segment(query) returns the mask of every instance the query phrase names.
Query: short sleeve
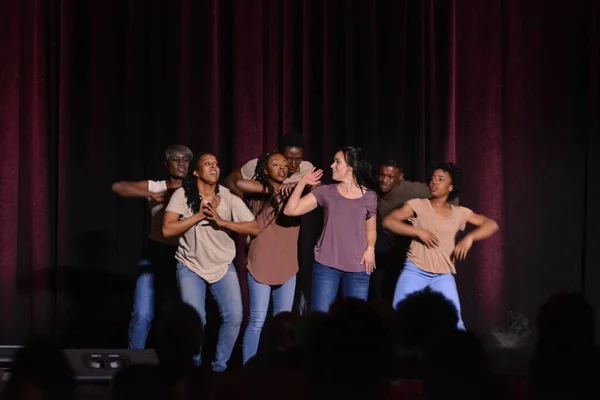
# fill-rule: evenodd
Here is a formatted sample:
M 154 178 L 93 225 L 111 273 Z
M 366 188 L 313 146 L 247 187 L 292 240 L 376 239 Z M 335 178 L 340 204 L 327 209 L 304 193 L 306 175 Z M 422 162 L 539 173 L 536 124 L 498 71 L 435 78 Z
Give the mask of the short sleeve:
M 316 197 L 317 203 L 322 207 L 324 203 L 326 198 L 326 191 L 329 189 L 330 185 L 321 185 L 312 190 L 310 193 Z
M 459 229 L 460 231 L 464 231 L 468 220 L 471 216 L 473 212 L 471 209 L 465 207 L 461 207 L 459 206 L 460 213 L 459 214 Z
M 422 213 L 423 211 L 423 200 L 421 199 L 411 199 L 406 202 L 406 204 L 410 205 L 414 212 L 418 215 Z
M 152 193 L 161 193 L 167 191 L 167 185 L 166 181 L 156 181 L 148 180 L 148 191 Z
M 231 195 L 230 194 L 231 204 L 232 220 L 235 222 L 249 222 L 254 220 L 255 218 L 253 214 L 243 201 L 242 199 L 237 196 Z
M 374 191 L 370 191 L 366 194 L 370 197 L 367 198 L 366 211 L 367 209 L 366 215 L 366 219 L 368 219 L 372 217 L 377 214 L 377 196 Z
M 256 158 L 249 161 L 242 166 L 240 170 L 243 179 L 247 180 L 251 180 L 254 177 L 255 171 L 257 164 L 258 158 L 257 160 Z
M 183 188 L 178 188 L 172 195 L 168 204 L 165 210 L 176 213 L 180 215 L 185 215 L 189 209 L 186 198 Z

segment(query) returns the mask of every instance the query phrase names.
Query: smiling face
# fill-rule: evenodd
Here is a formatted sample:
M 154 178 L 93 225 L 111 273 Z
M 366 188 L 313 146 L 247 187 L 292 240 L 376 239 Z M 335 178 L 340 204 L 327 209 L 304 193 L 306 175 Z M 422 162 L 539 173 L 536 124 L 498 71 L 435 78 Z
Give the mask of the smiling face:
M 398 185 L 403 178 L 403 173 L 401 173 L 399 168 L 394 166 L 382 165 L 379 172 L 378 179 L 379 186 L 382 193 L 387 193 Z
M 440 169 L 436 169 L 433 173 L 430 179 L 429 186 L 430 191 L 433 198 L 441 198 L 448 195 L 453 189 L 452 180 L 450 174 Z
M 332 178 L 337 181 L 342 181 L 346 179 L 353 179 L 353 170 L 348 164 L 345 157 L 344 153 L 340 151 L 336 153 L 334 157 L 334 161 L 331 166 L 332 170 Z
M 173 153 L 166 164 L 170 176 L 177 179 L 183 179 L 186 175 L 189 168 L 190 158 L 182 152 Z
M 203 154 L 199 158 L 194 170 L 193 173 L 198 179 L 206 183 L 211 184 L 216 184 L 220 176 L 220 168 L 216 156 L 209 154 Z
M 288 172 L 289 170 L 288 165 L 288 161 L 284 155 L 278 154 L 274 154 L 270 156 L 265 169 L 265 173 L 271 180 L 281 184 L 288 176 Z

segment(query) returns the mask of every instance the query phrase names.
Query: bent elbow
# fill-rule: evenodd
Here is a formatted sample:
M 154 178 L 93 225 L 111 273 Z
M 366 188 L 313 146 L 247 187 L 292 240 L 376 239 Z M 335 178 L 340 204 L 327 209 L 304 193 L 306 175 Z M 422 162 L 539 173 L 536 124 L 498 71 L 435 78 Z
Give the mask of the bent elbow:
M 385 229 L 389 229 L 390 222 L 390 218 L 389 217 L 385 217 L 385 219 L 384 217 L 381 223 L 382 225 Z
M 164 238 L 170 238 L 174 236 L 170 229 L 168 227 L 164 226 L 162 228 L 162 234 Z

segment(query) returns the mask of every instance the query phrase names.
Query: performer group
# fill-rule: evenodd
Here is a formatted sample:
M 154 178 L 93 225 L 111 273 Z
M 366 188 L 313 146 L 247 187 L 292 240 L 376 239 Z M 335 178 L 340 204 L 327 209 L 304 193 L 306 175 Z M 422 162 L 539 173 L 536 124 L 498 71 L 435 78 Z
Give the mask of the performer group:
M 243 316 L 241 289 L 233 262 L 236 255 L 236 244 L 230 232 L 248 236 L 247 276 L 249 312 L 247 326 L 243 335 L 243 364 L 256 355 L 271 300 L 273 314 L 293 310 L 298 266 L 298 245 L 301 216 L 321 207 L 324 214 L 322 233 L 315 247 L 312 271 L 311 310 L 325 313 L 338 296 L 367 300 L 369 296 L 390 301 L 395 306 L 409 294 L 427 288 L 440 292 L 455 305 L 459 316 L 458 329 L 464 329 L 455 279 L 455 262 L 466 257 L 474 242 L 490 237 L 498 230 L 496 222 L 457 204 L 462 185 L 462 170 L 453 163 L 440 163 L 432 168 L 428 184 L 407 181 L 399 164 L 394 159 L 382 163 L 376 176 L 362 150 L 355 147 L 343 147 L 334 154 L 331 166 L 333 184 L 322 184 L 323 171 L 303 159 L 304 144 L 300 133 L 289 133 L 282 137 L 278 152 L 269 152 L 249 161 L 231 174 L 220 185 L 220 169 L 217 157 L 211 153 L 194 154 L 184 145 L 175 145 L 165 151 L 163 161 L 170 177 L 163 181 L 115 182 L 112 191 L 123 197 L 147 198 L 151 216 L 151 229 L 139 267 L 129 334 L 129 348 L 144 349 L 153 318 L 157 299 L 178 290 L 183 301 L 195 309 L 206 325 L 205 298 L 208 289 L 214 298 L 222 320 L 218 336 L 215 358 L 209 365 L 214 372 L 225 371 L 241 328 Z M 456 235 L 470 223 L 476 227 L 456 244 Z M 194 363 L 200 365 L 202 361 L 199 353 Z

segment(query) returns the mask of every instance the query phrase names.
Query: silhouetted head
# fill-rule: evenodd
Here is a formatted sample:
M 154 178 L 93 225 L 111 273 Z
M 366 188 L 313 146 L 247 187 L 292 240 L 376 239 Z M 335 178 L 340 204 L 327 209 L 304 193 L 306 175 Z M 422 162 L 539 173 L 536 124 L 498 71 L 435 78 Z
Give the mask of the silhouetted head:
M 73 399 L 75 386 L 74 373 L 67 359 L 62 351 L 56 344 L 49 340 L 40 339 L 31 341 L 28 345 L 18 350 L 11 367 L 11 377 L 3 394 L 3 398 L 12 399 L 27 397 L 32 398 L 34 393 L 43 399 L 54 400 Z
M 432 339 L 442 334 L 455 330 L 458 322 L 458 314 L 456 308 L 451 301 L 438 292 L 434 292 L 428 288 L 411 294 L 396 305 L 396 319 L 393 337 L 394 341 L 399 345 L 405 347 L 422 347 Z
M 199 315 L 193 307 L 181 301 L 173 301 L 164 306 L 161 320 L 158 321 L 157 332 L 157 346 L 156 350 L 161 364 L 184 369 L 192 367 L 193 363 L 193 356 L 198 354 L 202 346 L 204 329 Z

